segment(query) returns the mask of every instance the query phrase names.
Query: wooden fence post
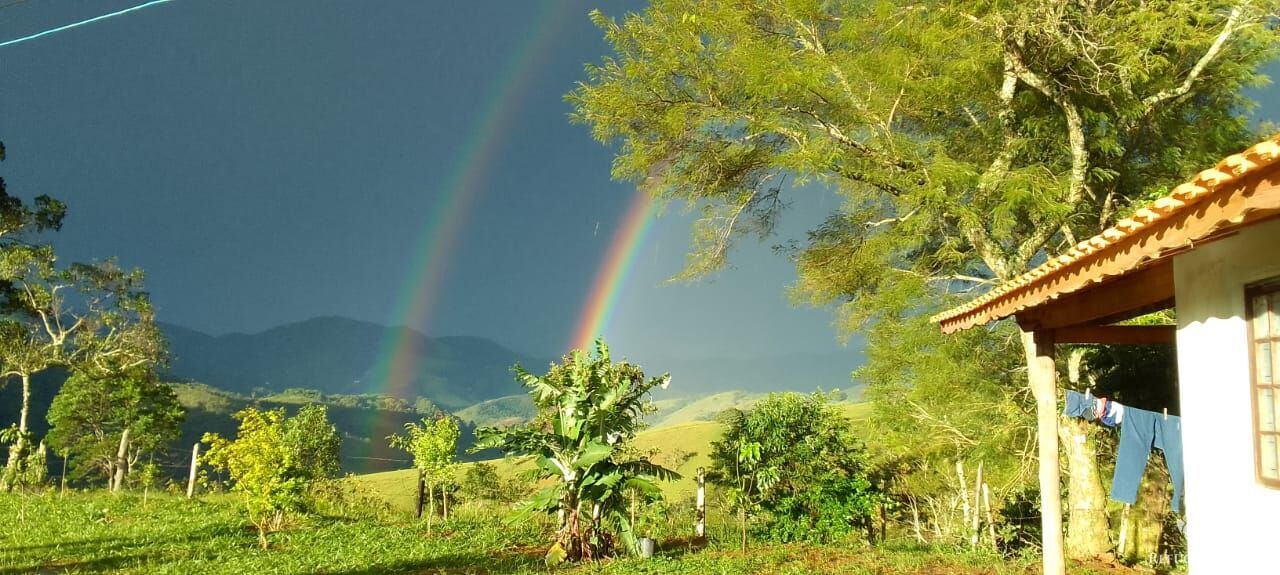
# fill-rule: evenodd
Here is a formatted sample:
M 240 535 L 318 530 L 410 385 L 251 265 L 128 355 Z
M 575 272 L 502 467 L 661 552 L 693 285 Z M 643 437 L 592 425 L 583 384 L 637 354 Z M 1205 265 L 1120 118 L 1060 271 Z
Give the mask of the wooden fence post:
M 200 443 L 196 442 L 193 447 L 187 490 L 187 498 L 189 499 L 193 497 L 196 483 Z
M 705 503 L 705 476 L 703 467 L 699 467 L 697 470 L 696 480 L 697 484 L 696 501 L 696 518 L 695 535 L 696 539 L 700 541 L 705 540 L 706 536 L 705 529 L 705 518 L 706 514 Z
M 974 493 L 974 506 L 971 527 L 970 542 L 971 548 L 977 549 L 980 531 L 980 500 L 981 487 L 983 484 L 983 462 L 980 461 L 977 469 Z
M 1130 504 L 1125 504 L 1122 511 L 1117 554 L 1118 557 L 1125 558 L 1129 556 L 1126 548 L 1127 537 L 1127 533 L 1129 525 L 1130 511 Z
M 114 480 L 112 488 L 113 493 L 119 491 L 123 483 L 127 466 L 127 451 L 129 443 L 129 428 L 123 430 L 115 462 L 116 467 Z
M 423 513 L 424 503 L 425 480 L 421 469 L 418 469 L 415 500 L 416 508 L 416 518 L 420 519 Z
M 64 497 L 66 490 L 66 479 L 67 467 L 69 456 L 69 451 L 64 451 L 62 455 L 63 461 L 60 485 L 60 497 Z
M 988 485 L 984 482 L 982 485 L 982 492 L 983 500 L 986 512 L 986 518 L 992 552 L 998 551 L 994 519 L 990 501 Z
M 962 512 L 963 514 L 960 531 L 962 532 L 968 528 L 971 520 L 971 510 L 963 462 L 958 459 L 955 466 L 958 479 L 959 489 L 959 493 L 962 504 Z

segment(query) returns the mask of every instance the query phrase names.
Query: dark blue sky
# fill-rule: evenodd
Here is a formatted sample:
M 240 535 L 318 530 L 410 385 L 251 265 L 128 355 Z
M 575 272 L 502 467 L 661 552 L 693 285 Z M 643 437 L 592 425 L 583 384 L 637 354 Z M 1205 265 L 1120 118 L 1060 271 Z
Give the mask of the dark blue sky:
M 614 227 L 630 199 L 631 187 L 610 181 L 611 151 L 591 139 L 586 127 L 569 125 L 563 96 L 582 76 L 583 65 L 606 54 L 606 44 L 585 16 L 597 2 L 406 2 L 181 0 L 0 50 L 0 134 L 11 152 L 2 167 L 11 192 L 28 197 L 45 192 L 68 202 L 70 212 L 56 243 L 64 259 L 118 258 L 145 271 L 161 320 L 211 332 L 254 331 L 319 315 L 338 315 L 395 324 L 394 305 L 413 267 L 414 244 L 467 136 L 476 128 L 504 67 L 530 33 L 525 27 L 550 9 L 556 36 L 529 83 L 506 100 L 517 108 L 501 129 L 496 158 L 465 219 L 430 326 L 417 326 L 432 334 L 480 334 L 525 351 L 549 354 L 564 351 Z M 677 214 L 661 221 L 642 249 L 609 333 L 616 348 L 633 357 L 699 357 L 838 350 L 827 311 L 791 308 L 783 291 L 795 272 L 766 245 L 745 246 L 735 269 L 698 285 L 661 285 L 683 263 L 688 219 Z M 0 10 L 0 39 L 13 38 L 138 3 L 114 1 L 33 1 Z M 816 202 L 808 214 L 797 213 L 788 231 L 799 232 L 831 206 Z M 642 5 L 609 3 L 610 14 Z
M 527 85 L 506 100 L 517 108 L 500 130 L 497 154 L 462 227 L 430 325 L 416 326 L 431 334 L 481 334 L 525 352 L 559 354 L 568 342 L 604 250 L 633 190 L 609 179 L 611 152 L 591 139 L 585 127 L 569 125 L 563 96 L 608 49 L 585 15 L 595 5 L 614 15 L 642 6 L 637 2 L 505 2 L 181 0 L 0 50 L 0 134 L 10 153 L 2 168 L 11 192 L 25 197 L 46 193 L 69 203 L 69 216 L 55 243 L 66 260 L 117 258 L 145 270 L 161 320 L 214 333 L 258 330 L 319 315 L 340 315 L 387 324 L 398 322 L 393 310 L 413 266 L 415 242 L 467 136 L 480 124 L 491 89 L 541 13 L 554 10 L 555 39 Z M 634 358 L 739 356 L 839 351 L 827 311 L 791 307 L 784 295 L 795 269 L 768 247 L 797 235 L 836 205 L 817 192 L 790 213 L 778 238 L 739 250 L 735 268 L 699 285 L 662 285 L 684 263 L 688 216 L 664 217 L 643 247 L 608 335 L 616 349 Z M 140 0 L 33 0 L 0 10 L 0 41 L 136 4 Z

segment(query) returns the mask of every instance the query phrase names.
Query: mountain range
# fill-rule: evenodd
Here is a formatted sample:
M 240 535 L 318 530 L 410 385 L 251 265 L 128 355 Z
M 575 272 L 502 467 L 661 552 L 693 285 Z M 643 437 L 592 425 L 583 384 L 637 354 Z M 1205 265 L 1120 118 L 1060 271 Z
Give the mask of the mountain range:
M 535 372 L 543 372 L 552 359 L 514 351 L 487 338 L 466 336 L 432 337 L 406 327 L 389 327 L 343 317 L 319 317 L 250 334 L 237 333 L 217 336 L 166 323 L 160 326 L 170 345 L 167 379 L 197 382 L 248 396 L 273 394 L 292 389 L 313 389 L 329 394 L 385 394 L 411 402 L 424 397 L 445 410 L 457 411 L 484 401 L 525 393 L 512 376 L 511 367 L 518 363 Z M 672 373 L 672 389 L 683 395 L 704 394 L 734 390 L 754 392 L 851 388 L 849 373 L 863 363 L 860 351 L 852 348 L 847 352 L 831 354 L 790 354 L 749 358 L 655 359 L 640 362 L 647 371 Z M 413 370 L 405 385 L 388 386 L 379 374 L 386 348 L 405 350 Z
M 331 394 L 384 394 L 410 401 L 425 397 L 444 409 L 455 410 L 488 399 L 519 393 L 521 389 L 511 376 L 511 367 L 517 363 L 539 370 L 549 361 L 520 354 L 483 337 L 430 337 L 406 327 L 389 327 L 341 317 L 319 317 L 250 334 L 237 333 L 215 336 L 166 323 L 160 326 L 169 344 L 170 360 L 167 376 L 171 379 L 195 381 L 245 395 L 274 393 L 290 389 L 307 388 Z M 410 354 L 402 364 L 412 366 L 413 373 L 403 385 L 389 386 L 379 372 L 386 348 Z

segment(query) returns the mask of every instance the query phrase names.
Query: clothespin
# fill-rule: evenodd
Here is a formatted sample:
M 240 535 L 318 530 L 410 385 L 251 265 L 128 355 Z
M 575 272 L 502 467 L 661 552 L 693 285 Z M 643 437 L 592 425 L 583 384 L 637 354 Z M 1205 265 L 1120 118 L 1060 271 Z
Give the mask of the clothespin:
M 1163 408 L 1163 415 L 1165 420 L 1169 419 L 1168 418 L 1168 416 L 1167 407 L 1165 408 Z

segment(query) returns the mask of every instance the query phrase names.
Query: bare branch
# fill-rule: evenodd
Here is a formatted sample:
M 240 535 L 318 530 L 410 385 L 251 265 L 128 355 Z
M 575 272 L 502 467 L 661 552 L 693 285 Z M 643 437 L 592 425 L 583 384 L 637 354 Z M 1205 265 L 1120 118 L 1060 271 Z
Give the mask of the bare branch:
M 1159 105 L 1171 100 L 1188 94 L 1199 77 L 1208 66 L 1220 53 L 1232 34 L 1239 29 L 1238 23 L 1243 12 L 1244 1 L 1232 8 L 1222 29 L 1214 41 L 1202 56 L 1193 66 L 1182 83 L 1176 87 L 1160 91 L 1145 98 L 1142 102 L 1146 110 L 1144 115 L 1148 115 Z

